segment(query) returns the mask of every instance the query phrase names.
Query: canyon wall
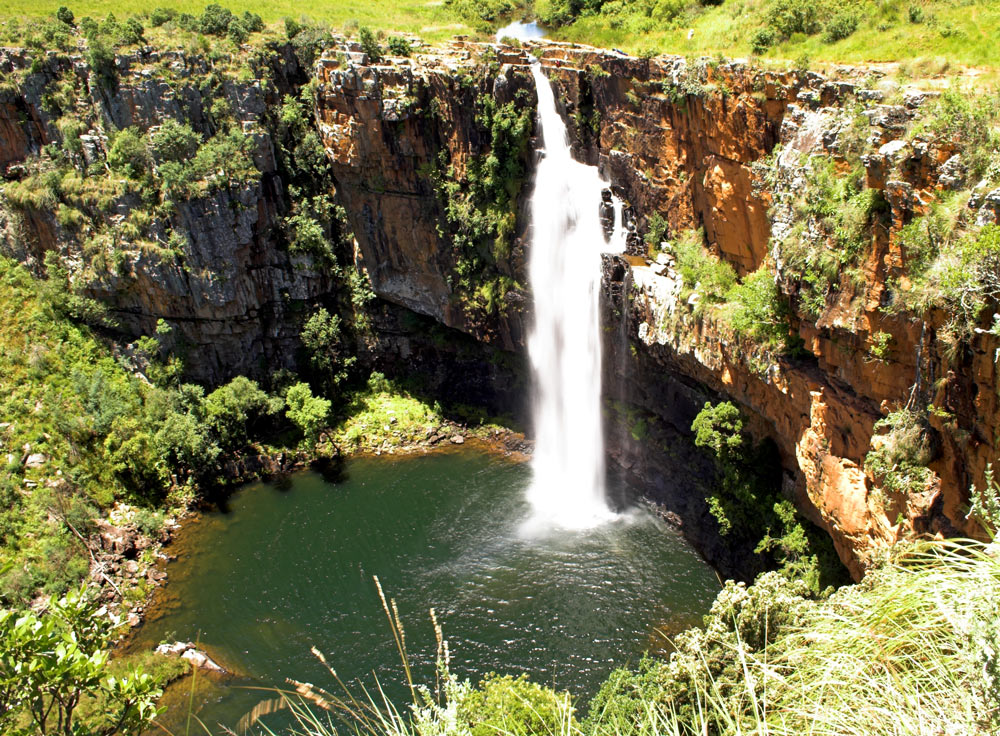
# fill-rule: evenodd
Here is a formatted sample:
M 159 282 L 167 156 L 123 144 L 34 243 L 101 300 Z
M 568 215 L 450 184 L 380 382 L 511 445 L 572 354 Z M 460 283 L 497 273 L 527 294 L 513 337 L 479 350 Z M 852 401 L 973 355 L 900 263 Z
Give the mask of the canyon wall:
M 870 251 L 858 280 L 842 279 L 815 316 L 796 306 L 789 325 L 804 347 L 797 356 L 781 355 L 734 333 L 726 322 L 679 300 L 683 280 L 672 257 L 653 260 L 644 244 L 605 265 L 607 397 L 657 420 L 664 437 L 656 450 L 622 432 L 619 412 L 609 409 L 613 452 L 667 508 L 677 512 L 704 546 L 716 531 L 702 500 L 713 471 L 690 447 L 690 422 L 706 400 L 733 399 L 748 413 L 755 436 L 775 441 L 783 462 L 785 492 L 810 519 L 830 534 L 844 563 L 856 578 L 890 543 L 914 533 L 978 534 L 977 526 L 965 518 L 969 485 L 982 479 L 996 431 L 995 336 L 979 329 L 959 356 L 947 355 L 935 337 L 948 315 L 884 311 L 891 280 L 900 274 L 906 258 L 893 236 L 945 188 L 953 149 L 939 141 L 911 141 L 906 130 L 931 95 L 914 93 L 899 104 L 883 104 L 884 93 L 872 88 L 869 70 L 843 69 L 834 81 L 812 72 L 770 72 L 743 64 L 664 57 L 645 60 L 561 43 L 531 47 L 554 84 L 571 127 L 577 156 L 599 166 L 615 191 L 630 205 L 638 234 L 648 230 L 655 214 L 665 219 L 665 241 L 690 228 L 703 228 L 706 247 L 745 276 L 769 261 L 783 290 L 796 305 L 796 277 L 783 263 L 776 239 L 796 223 L 795 203 L 812 156 L 844 166 L 840 143 L 855 115 L 867 117 L 866 184 L 888 203 L 884 225 L 872 229 Z M 529 62 L 525 50 L 456 42 L 449 48 L 408 59 L 369 64 L 359 55 L 321 60 L 317 114 L 344 201 L 354 203 L 355 231 L 366 258 L 381 263 L 386 273 L 373 279 L 377 293 L 476 335 L 478 329 L 456 317 L 449 303 L 448 276 L 439 259 L 448 251 L 433 229 L 436 212 L 423 166 L 444 148 L 453 160 L 478 147 L 469 127 L 453 109 L 431 141 L 417 111 L 401 122 L 392 100 L 407 96 L 419 110 L 429 95 L 450 109 L 454 82 L 476 64 L 493 64 L 501 89 Z M 880 418 L 916 400 L 934 404 L 930 420 L 936 437 L 931 479 L 919 493 L 887 494 L 863 466 Z M 871 341 L 880 331 L 891 335 L 891 350 L 873 358 Z M 391 198 L 383 200 L 373 181 L 385 182 Z M 709 555 L 726 568 L 724 550 Z M 673 455 L 676 462 L 653 462 Z
M 212 385 L 239 373 L 262 376 L 277 368 L 298 368 L 302 322 L 317 306 L 345 307 L 345 272 L 361 269 L 378 298 L 365 307 L 370 327 L 351 336 L 365 365 L 429 377 L 429 390 L 507 410 L 524 406 L 523 352 L 529 286 L 524 249 L 530 226 L 525 212 L 533 147 L 519 126 L 535 108 L 527 52 L 537 55 L 556 88 L 579 157 L 598 166 L 627 206 L 634 233 L 628 254 L 606 258 L 604 276 L 605 384 L 612 454 L 723 571 L 746 575 L 760 562 L 743 559 L 746 545 L 720 539 L 704 499 L 715 481 L 714 464 L 691 443 L 690 422 L 706 401 L 731 400 L 743 407 L 756 438 L 773 440 L 781 456 L 783 490 L 811 520 L 830 534 L 844 563 L 856 578 L 889 543 L 913 533 L 977 534 L 965 515 L 969 484 L 981 482 L 996 435 L 996 337 L 984 325 L 955 351 L 940 338 L 950 315 L 889 310 L 908 259 L 897 233 L 962 175 L 951 144 L 907 132 L 931 96 L 913 93 L 887 104 L 868 70 L 841 69 L 834 80 L 809 72 L 763 70 L 742 63 L 663 57 L 648 60 L 566 44 L 541 44 L 523 49 L 462 41 L 372 63 L 356 44 L 332 38 L 313 69 L 280 44 L 241 69 L 179 52 L 145 51 L 117 58 L 114 87 L 98 85 L 83 58 L 52 55 L 36 64 L 26 52 L 3 50 L 0 67 L 19 81 L 0 95 L 0 168 L 7 184 L 37 181 L 39 156 L 66 140 L 53 86 L 75 84 L 77 112 L 90 125 L 80 136 L 80 166 L 103 170 L 116 129 L 154 130 L 168 119 L 184 120 L 205 138 L 220 132 L 215 105 L 224 105 L 233 124 L 250 142 L 251 176 L 229 180 L 222 171 L 208 190 L 156 211 L 138 239 L 124 224 L 145 206 L 139 189 L 109 181 L 107 195 L 79 205 L 86 215 L 83 225 L 60 215 L 66 202 L 34 198 L 0 206 L 0 249 L 42 273 L 45 253 L 58 252 L 83 292 L 108 305 L 124 339 L 153 334 L 162 319 L 170 325 L 190 378 Z M 844 174 L 843 144 L 858 116 L 865 118 L 865 184 L 886 204 L 858 270 L 843 274 L 823 301 L 803 309 L 804 283 L 779 244 L 791 229 L 806 226 L 797 205 L 814 160 L 828 161 Z M 701 228 L 705 247 L 745 277 L 766 265 L 790 303 L 789 331 L 801 341 L 797 353 L 779 352 L 739 334 L 715 311 L 698 306 L 697 284 L 685 284 L 670 249 L 681 232 Z M 346 219 L 330 221 L 323 236 L 339 244 L 335 260 L 289 247 L 288 220 L 303 197 L 294 193 L 277 111 L 285 99 L 312 93 L 314 121 L 330 167 L 329 190 L 313 193 L 342 207 Z M 879 420 L 901 406 L 932 406 L 933 473 L 918 493 L 888 493 L 864 466 Z M 985 192 L 969 201 L 976 219 L 995 222 L 1000 196 Z M 879 333 L 892 336 L 876 356 L 872 348 Z M 114 235 L 110 242 L 93 238 L 98 225 Z M 638 416 L 649 432 L 632 432 Z

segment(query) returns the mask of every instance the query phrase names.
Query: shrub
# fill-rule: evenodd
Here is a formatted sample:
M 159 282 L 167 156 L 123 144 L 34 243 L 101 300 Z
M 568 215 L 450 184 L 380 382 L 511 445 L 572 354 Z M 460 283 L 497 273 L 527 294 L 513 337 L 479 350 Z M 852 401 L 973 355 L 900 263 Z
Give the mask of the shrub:
M 177 9 L 162 7 L 157 7 L 152 12 L 150 16 L 150 25 L 153 27 L 159 27 L 176 18 L 178 14 Z
M 773 273 L 765 266 L 761 266 L 758 270 L 746 277 L 743 282 L 732 287 L 727 295 L 729 306 L 727 316 L 730 324 L 738 334 L 748 336 L 759 343 L 778 349 L 785 347 L 789 334 L 789 324 L 790 310 L 786 301 L 777 286 Z
M 895 493 L 917 493 L 925 488 L 931 476 L 931 471 L 926 466 L 934 459 L 935 453 L 932 430 L 925 417 L 911 410 L 904 408 L 891 413 L 875 424 L 870 449 L 865 458 L 864 468 L 886 489 Z
M 647 231 L 643 239 L 651 252 L 660 247 L 660 243 L 664 241 L 667 237 L 669 232 L 669 223 L 660 213 L 655 212 L 648 218 L 647 225 Z
M 249 31 L 240 19 L 234 17 L 228 24 L 227 36 L 235 45 L 241 45 L 247 41 L 249 37 Z
M 283 402 L 270 396 L 254 381 L 239 375 L 226 384 L 216 389 L 206 397 L 204 404 L 206 420 L 213 429 L 223 445 L 232 447 L 245 443 L 252 433 L 255 423 L 261 419 L 280 410 Z
M 375 37 L 374 33 L 367 26 L 362 26 L 359 30 L 359 40 L 362 50 L 368 57 L 370 63 L 376 64 L 382 60 L 382 50 Z
M 151 144 L 153 155 L 158 162 L 172 161 L 183 162 L 194 156 L 201 142 L 200 136 L 187 123 L 179 122 L 169 117 L 151 137 Z
M 778 37 L 774 30 L 770 28 L 763 27 L 755 30 L 750 39 L 750 44 L 752 52 L 757 55 L 763 55 L 769 48 L 777 43 Z
M 152 163 L 146 137 L 138 128 L 130 127 L 120 131 L 115 135 L 107 157 L 108 164 L 111 169 L 132 179 L 138 179 L 148 172 Z
M 144 29 L 140 21 L 134 17 L 130 17 L 124 23 L 119 25 L 116 37 L 119 43 L 123 45 L 131 45 L 138 44 L 144 41 Z
M 346 370 L 353 362 L 353 357 L 349 357 L 346 347 L 342 341 L 340 316 L 330 314 L 325 308 L 320 308 L 304 324 L 300 336 L 309 358 L 310 365 L 326 381 L 335 386 L 347 378 Z
M 51 602 L 44 613 L 0 609 L 0 731 L 30 734 L 97 734 L 140 733 L 151 727 L 158 712 L 156 702 L 162 692 L 155 680 L 138 669 L 119 677 L 110 676 L 107 667 L 112 639 L 119 622 L 82 591 Z M 88 723 L 76 706 L 86 701 L 97 701 L 101 705 Z
M 308 384 L 301 382 L 290 386 L 285 395 L 286 411 L 287 418 L 297 427 L 301 430 L 306 440 L 313 442 L 326 425 L 332 403 L 327 399 L 313 396 L 312 392 Z
M 97 86 L 112 92 L 116 90 L 118 82 L 118 74 L 117 61 L 113 50 L 99 37 L 95 34 L 88 34 L 87 62 L 91 71 L 96 78 Z
M 245 11 L 241 17 L 241 22 L 248 32 L 253 33 L 257 33 L 263 31 L 265 27 L 264 21 L 260 15 L 249 11 Z
M 500 733 L 510 736 L 533 736 L 537 734 L 554 734 L 567 733 L 572 724 L 571 718 L 567 719 L 569 713 L 568 698 L 550 689 L 529 681 L 525 674 L 518 677 L 492 674 L 486 677 L 476 689 L 470 691 L 458 707 L 458 718 L 466 724 L 470 736 L 495 736 Z
M 824 29 L 824 41 L 831 43 L 847 38 L 854 33 L 858 26 L 859 19 L 856 13 L 848 10 L 841 10 L 832 17 L 827 23 Z
M 72 11 L 65 6 L 60 6 L 56 12 L 56 19 L 69 26 L 75 26 L 75 17 Z
M 412 50 L 410 44 L 405 38 L 394 36 L 388 39 L 387 45 L 391 55 L 409 57 Z
M 888 362 L 891 353 L 892 335 L 883 331 L 878 331 L 871 335 L 871 339 L 869 347 L 869 352 L 873 359 L 882 362 Z
M 287 39 L 292 40 L 303 30 L 303 25 L 294 19 L 287 16 L 284 20 L 284 25 Z
M 697 291 L 707 303 L 716 303 L 724 301 L 725 296 L 735 284 L 737 280 L 735 272 L 731 266 L 714 255 L 706 251 L 703 245 L 704 237 L 702 230 L 689 230 L 680 233 L 674 246 L 677 268 L 683 279 L 683 293 L 685 297 L 693 291 Z
M 998 531 L 1000 531 L 1000 486 L 995 477 L 992 462 L 985 468 L 983 485 L 981 489 L 972 483 L 969 492 L 971 501 L 970 508 L 967 518 L 972 518 L 979 522 L 988 533 L 995 539 Z
M 228 32 L 230 24 L 234 19 L 234 15 L 229 9 L 216 4 L 209 4 L 204 10 L 199 22 L 200 31 L 208 35 L 223 36 Z
M 765 26 L 773 29 L 782 38 L 788 38 L 796 33 L 811 35 L 820 30 L 821 4 L 815 0 L 775 0 L 767 8 L 764 19 Z

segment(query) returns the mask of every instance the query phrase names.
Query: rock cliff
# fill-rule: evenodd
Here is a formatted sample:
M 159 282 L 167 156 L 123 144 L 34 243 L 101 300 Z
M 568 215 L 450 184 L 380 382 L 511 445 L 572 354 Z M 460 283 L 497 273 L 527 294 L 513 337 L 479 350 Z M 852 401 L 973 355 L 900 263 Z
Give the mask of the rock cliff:
M 691 421 L 706 399 L 732 398 L 750 414 L 755 435 L 775 441 L 785 470 L 784 490 L 807 516 L 830 534 L 845 565 L 858 578 L 880 549 L 911 533 L 977 534 L 976 526 L 965 518 L 969 484 L 981 480 L 996 432 L 995 337 L 978 329 L 956 362 L 936 337 L 949 315 L 884 309 L 906 257 L 895 236 L 943 190 L 954 148 L 938 140 L 913 141 L 907 132 L 930 96 L 910 92 L 899 105 L 884 104 L 868 70 L 843 69 L 832 80 L 815 73 L 766 71 L 743 64 L 673 58 L 641 59 L 563 43 L 531 47 L 558 91 L 579 157 L 600 166 L 614 190 L 630 204 L 641 233 L 661 222 L 656 237 L 669 241 L 685 229 L 703 228 L 705 246 L 745 277 L 767 262 L 793 306 L 789 329 L 804 347 L 795 357 L 768 350 L 733 331 L 727 323 L 680 299 L 683 283 L 672 257 L 654 261 L 645 249 L 605 264 L 606 392 L 610 398 L 660 421 L 662 460 L 669 445 L 681 463 L 651 462 L 651 451 L 621 431 L 611 432 L 616 456 L 648 484 L 666 507 L 679 511 L 703 541 L 712 535 L 712 522 L 699 502 L 710 466 L 691 472 L 697 454 L 685 449 Z M 448 244 L 434 228 L 440 213 L 427 177 L 428 163 L 443 149 L 453 161 L 483 149 L 474 125 L 463 124 L 454 80 L 472 75 L 474 65 L 493 62 L 493 88 L 506 89 L 528 61 L 524 50 L 459 42 L 409 60 L 369 66 L 358 54 L 320 61 L 319 123 L 338 178 L 338 194 L 348 206 L 366 260 L 380 264 L 372 282 L 380 295 L 476 335 L 478 329 L 455 313 L 449 287 Z M 795 205 L 815 156 L 844 168 L 843 143 L 856 116 L 865 116 L 865 186 L 887 203 L 883 219 L 870 230 L 870 249 L 854 281 L 843 272 L 818 308 L 805 309 L 801 276 L 785 263 L 781 241 L 802 218 Z M 916 493 L 888 493 L 865 466 L 879 419 L 917 401 L 937 407 L 928 419 L 935 434 L 932 476 Z M 891 350 L 873 357 L 872 345 L 879 332 L 891 336 Z M 440 104 L 448 110 L 433 127 L 419 111 Z M 718 548 L 711 556 L 734 569 L 739 565 Z M 517 343 L 518 330 L 509 330 L 503 344 Z M 995 217 L 985 196 L 982 217 Z M 403 116 L 395 99 L 409 101 Z
M 236 374 L 295 367 L 303 316 L 317 304 L 342 302 L 344 270 L 362 266 L 379 300 L 367 307 L 374 327 L 355 346 L 369 364 L 434 376 L 431 384 L 460 398 L 516 410 L 524 393 L 523 349 L 528 301 L 525 250 L 535 97 L 528 68 L 530 50 L 555 85 L 579 157 L 598 166 L 627 206 L 636 231 L 629 253 L 605 261 L 606 384 L 612 453 L 689 531 L 721 569 L 744 574 L 751 568 L 734 546 L 719 540 L 703 499 L 714 478 L 712 464 L 690 441 L 690 422 L 706 400 L 733 399 L 748 413 L 755 436 L 773 440 L 781 456 L 784 491 L 810 519 L 829 533 L 843 562 L 858 578 L 881 548 L 910 533 L 976 534 L 965 514 L 968 486 L 982 479 L 1000 419 L 996 390 L 997 337 L 983 324 L 955 340 L 953 315 L 938 305 L 916 312 L 901 295 L 910 290 L 905 229 L 953 189 L 969 185 L 958 141 L 913 132 L 933 94 L 880 87 L 875 71 L 843 69 L 831 79 L 809 72 L 763 70 L 743 63 L 663 57 L 644 59 L 568 44 L 537 44 L 525 49 L 462 41 L 372 63 L 356 44 L 334 38 L 311 70 L 289 48 L 274 45 L 239 69 L 223 60 L 149 50 L 117 57 L 113 86 L 102 82 L 81 58 L 3 50 L 0 67 L 16 84 L 0 93 L 0 164 L 7 193 L 0 211 L 0 249 L 42 271 L 45 252 L 56 251 L 72 269 L 77 286 L 107 304 L 127 338 L 153 333 L 163 319 L 186 354 L 189 376 L 212 385 Z M 214 171 L 198 190 L 136 225 L 135 212 L 144 208 L 141 188 L 110 176 L 102 192 L 82 192 L 70 177 L 49 185 L 39 159 L 69 156 L 79 168 L 105 169 L 116 130 L 156 131 L 168 119 L 184 121 L 206 140 L 226 129 L 240 131 L 249 165 L 237 177 Z M 783 321 L 798 350 L 780 350 L 733 328 L 722 305 L 711 306 L 701 284 L 686 282 L 673 249 L 682 233 L 699 229 L 704 252 L 730 265 L 742 280 L 765 267 L 788 309 Z M 345 221 L 330 220 L 322 235 L 348 245 L 334 260 L 290 245 L 290 218 L 306 198 L 293 182 L 276 112 L 286 98 L 312 92 L 315 129 L 326 150 L 330 189 L 312 194 L 342 207 Z M 836 256 L 840 241 L 802 201 L 822 169 L 834 182 L 859 165 L 868 202 L 855 261 L 841 258 L 821 290 L 809 258 Z M 918 488 L 892 492 L 864 461 L 885 430 L 878 421 L 903 407 L 926 413 L 930 473 Z M 1000 193 L 983 189 L 968 199 L 969 221 L 996 222 Z M 88 125 L 70 134 L 64 120 L 73 109 Z M 639 415 L 652 427 L 648 436 L 628 430 Z

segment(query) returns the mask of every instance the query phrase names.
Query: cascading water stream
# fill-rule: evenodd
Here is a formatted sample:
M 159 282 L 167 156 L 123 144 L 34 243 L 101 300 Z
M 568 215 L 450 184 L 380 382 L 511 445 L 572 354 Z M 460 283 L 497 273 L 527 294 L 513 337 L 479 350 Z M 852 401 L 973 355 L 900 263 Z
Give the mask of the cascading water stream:
M 530 209 L 532 226 L 529 272 L 534 298 L 534 324 L 527 343 L 535 382 L 533 413 L 536 441 L 532 464 L 533 478 L 527 494 L 533 511 L 528 528 L 554 526 L 577 529 L 590 527 L 615 517 L 606 504 L 604 446 L 601 410 L 601 348 L 599 314 L 600 253 L 620 249 L 618 233 L 607 243 L 599 214 L 602 190 L 608 187 L 595 168 L 572 159 L 566 127 L 556 107 L 553 91 L 537 60 L 531 65 L 537 91 L 539 123 L 544 145 L 537 168 Z

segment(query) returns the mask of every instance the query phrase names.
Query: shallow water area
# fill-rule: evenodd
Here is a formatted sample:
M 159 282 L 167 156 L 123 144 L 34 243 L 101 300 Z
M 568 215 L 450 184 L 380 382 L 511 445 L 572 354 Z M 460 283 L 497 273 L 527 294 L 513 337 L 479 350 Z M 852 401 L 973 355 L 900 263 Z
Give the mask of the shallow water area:
M 313 645 L 323 652 L 342 680 L 373 687 L 376 679 L 401 706 L 408 700 L 400 661 L 372 578 L 377 574 L 386 593 L 397 600 L 416 681 L 434 685 L 435 639 L 428 612 L 434 607 L 453 656 L 453 672 L 476 681 L 488 672 L 529 673 L 534 680 L 570 690 L 575 696 L 588 697 L 615 666 L 637 661 L 643 651 L 658 646 L 654 630 L 667 623 L 671 629 L 698 622 L 719 589 L 716 577 L 677 533 L 644 510 L 629 510 L 608 523 L 578 531 L 550 527 L 526 536 L 522 530 L 530 511 L 523 495 L 531 474 L 528 466 L 470 448 L 399 458 L 362 458 L 349 461 L 337 483 L 311 472 L 298 473 L 282 483 L 255 483 L 233 496 L 226 510 L 207 514 L 184 530 L 171 550 L 179 559 L 168 568 L 170 580 L 131 646 L 150 647 L 162 640 L 195 640 L 235 676 L 223 679 L 204 677 L 195 697 L 195 714 L 214 729 L 219 722 L 231 727 L 268 693 L 246 687 L 285 686 L 286 677 L 337 690 L 329 674 L 309 651 Z M 165 726 L 183 733 L 189 683 L 182 682 L 170 695 Z M 279 712 L 265 721 L 279 732 L 287 717 Z

